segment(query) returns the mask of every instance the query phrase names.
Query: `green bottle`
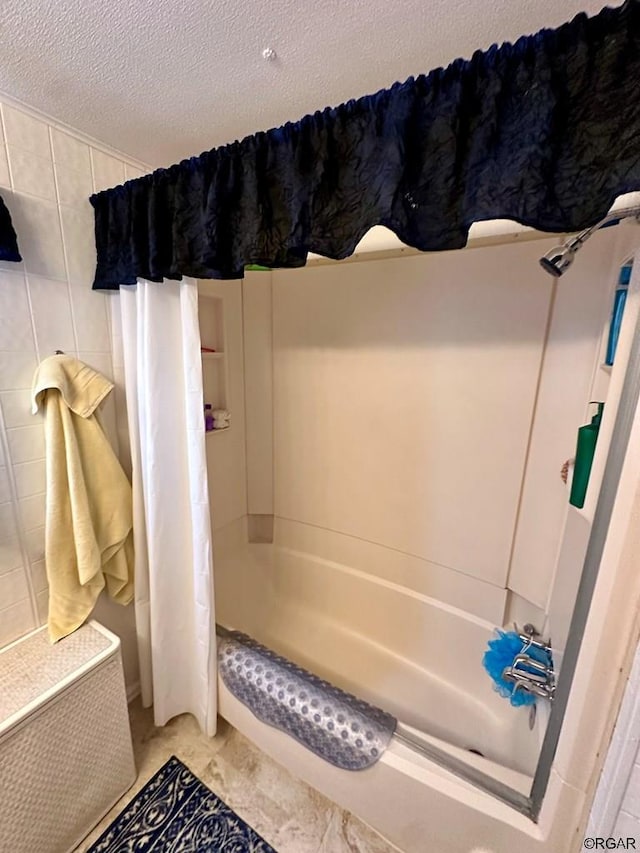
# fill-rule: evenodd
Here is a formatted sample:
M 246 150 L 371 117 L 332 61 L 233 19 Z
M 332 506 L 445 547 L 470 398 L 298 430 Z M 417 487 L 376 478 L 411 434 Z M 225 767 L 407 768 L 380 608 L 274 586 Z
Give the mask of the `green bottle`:
M 598 437 L 604 406 L 604 402 L 597 402 L 598 410 L 593 417 L 590 423 L 579 428 L 578 433 L 574 470 L 570 495 L 570 504 L 578 508 L 583 508 Z

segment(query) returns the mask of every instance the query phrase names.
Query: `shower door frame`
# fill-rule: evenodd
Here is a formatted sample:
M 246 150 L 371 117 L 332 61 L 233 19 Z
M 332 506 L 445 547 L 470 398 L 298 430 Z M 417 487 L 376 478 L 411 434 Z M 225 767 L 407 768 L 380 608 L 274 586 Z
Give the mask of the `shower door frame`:
M 640 311 L 636 316 L 631 346 L 602 481 L 589 538 L 560 672 L 549 719 L 538 761 L 529 799 L 529 813 L 533 820 L 537 821 L 546 791 L 557 749 L 579 655 L 612 517 L 614 512 L 618 489 L 640 398 Z M 640 250 L 635 252 L 634 279 L 640 279 Z

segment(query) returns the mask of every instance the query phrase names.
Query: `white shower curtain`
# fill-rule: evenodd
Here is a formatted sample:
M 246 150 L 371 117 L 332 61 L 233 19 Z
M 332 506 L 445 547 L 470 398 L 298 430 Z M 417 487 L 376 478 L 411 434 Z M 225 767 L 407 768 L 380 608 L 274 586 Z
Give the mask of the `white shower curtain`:
M 204 429 L 202 375 L 196 281 L 186 279 L 181 282 L 152 283 L 141 279 L 135 287 L 120 287 L 120 298 L 128 421 L 130 435 L 134 501 L 135 573 L 135 602 L 143 705 L 154 704 L 155 724 L 163 725 L 176 714 L 191 712 L 208 735 L 216 734 L 216 669 L 211 530 L 209 509 Z

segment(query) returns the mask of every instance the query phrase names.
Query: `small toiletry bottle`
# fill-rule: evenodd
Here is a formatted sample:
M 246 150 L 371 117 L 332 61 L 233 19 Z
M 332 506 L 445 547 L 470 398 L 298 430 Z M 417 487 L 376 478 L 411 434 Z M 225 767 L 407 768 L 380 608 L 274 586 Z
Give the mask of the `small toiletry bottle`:
M 570 495 L 570 504 L 578 508 L 582 508 L 584 504 L 600 426 L 604 406 L 603 402 L 597 402 L 598 409 L 590 423 L 579 428 L 575 458 L 575 463 Z
M 205 404 L 204 408 L 205 420 L 205 431 L 214 431 L 214 418 L 212 412 L 212 404 Z
M 627 296 L 629 283 L 631 278 L 632 264 L 627 264 L 620 269 L 617 288 L 615 292 L 613 310 L 610 324 L 605 363 L 609 366 L 613 365 Z

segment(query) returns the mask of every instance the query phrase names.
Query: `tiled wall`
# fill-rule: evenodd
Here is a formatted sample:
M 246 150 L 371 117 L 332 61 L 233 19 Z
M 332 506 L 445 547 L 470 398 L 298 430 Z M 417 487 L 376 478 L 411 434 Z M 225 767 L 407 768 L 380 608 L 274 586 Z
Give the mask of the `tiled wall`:
M 640 843 L 640 766 L 639 761 L 637 752 L 622 804 L 611 835 L 617 838 L 633 838 Z
M 585 837 L 612 837 L 633 838 L 640 842 L 640 757 L 638 750 L 640 739 L 640 648 L 638 648 L 629 677 L 613 735 L 592 806 Z
M 88 201 L 89 194 L 142 174 L 141 165 L 99 146 L 65 128 L 53 124 L 0 98 L 0 194 L 10 210 L 24 261 L 20 264 L 0 263 L 0 646 L 27 632 L 46 619 L 47 585 L 44 564 L 44 524 L 45 476 L 43 424 L 41 418 L 30 414 L 30 386 L 37 362 L 59 349 L 76 356 L 113 378 L 109 299 L 113 297 L 90 291 L 95 262 L 92 209 Z M 116 443 L 115 395 L 111 395 L 103 410 L 104 426 Z

